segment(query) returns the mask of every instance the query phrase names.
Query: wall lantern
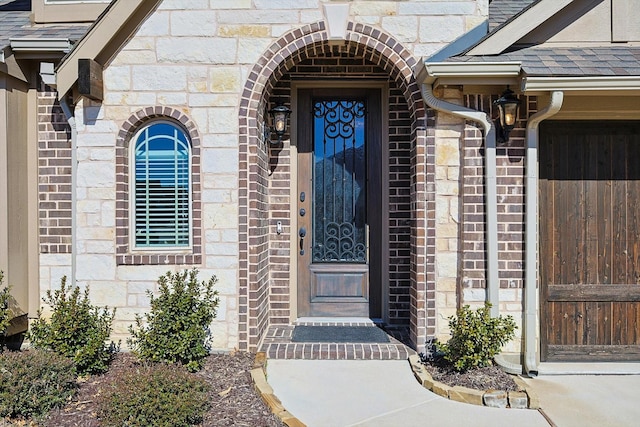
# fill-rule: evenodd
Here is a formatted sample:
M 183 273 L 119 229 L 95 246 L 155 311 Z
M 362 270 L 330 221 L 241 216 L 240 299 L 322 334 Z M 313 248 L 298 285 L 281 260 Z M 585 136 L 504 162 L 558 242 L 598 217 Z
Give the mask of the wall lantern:
M 497 106 L 499 113 L 499 119 L 497 129 L 497 139 L 501 142 L 507 142 L 509 138 L 509 133 L 514 127 L 517 120 L 520 101 L 508 87 L 502 94 L 500 98 L 493 102 L 495 106 Z
M 278 136 L 277 142 L 280 143 L 287 129 L 287 122 L 288 118 L 291 113 L 291 110 L 281 102 L 278 102 L 276 106 L 270 110 L 268 112 L 271 117 L 271 119 L 273 126 L 269 127 L 270 126 L 265 125 L 265 140 L 270 140 L 271 135 L 274 133 Z

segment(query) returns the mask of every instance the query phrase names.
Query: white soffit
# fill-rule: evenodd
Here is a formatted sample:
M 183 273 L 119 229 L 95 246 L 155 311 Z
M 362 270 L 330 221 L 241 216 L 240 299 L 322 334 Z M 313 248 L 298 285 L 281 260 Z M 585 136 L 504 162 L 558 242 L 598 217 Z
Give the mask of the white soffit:
M 495 55 L 499 54 L 525 36 L 575 0 L 542 0 L 533 5 L 526 11 L 501 27 L 483 41 L 469 51 L 467 55 L 479 56 L 484 55 Z

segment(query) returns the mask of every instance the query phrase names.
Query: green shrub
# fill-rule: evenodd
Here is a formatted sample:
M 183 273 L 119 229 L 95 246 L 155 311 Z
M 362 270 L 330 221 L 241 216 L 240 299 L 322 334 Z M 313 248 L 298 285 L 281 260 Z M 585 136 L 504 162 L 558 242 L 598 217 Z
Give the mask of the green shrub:
M 50 352 L 32 351 L 22 352 L 7 352 L 0 354 L 0 418 L 4 417 L 15 418 L 19 417 L 40 419 L 46 416 L 51 409 L 62 407 L 76 392 L 76 373 L 74 362 L 70 359 Z
M 174 273 L 168 272 L 158 279 L 159 293 L 157 298 L 149 291 L 151 310 L 144 317 L 136 316 L 136 329 L 131 325 L 129 331 L 132 337 L 127 341 L 133 352 L 143 360 L 154 362 L 180 363 L 186 366 L 189 371 L 194 372 L 201 368 L 205 357 L 209 354 L 209 325 L 215 317 L 218 304 L 217 291 L 212 290 L 217 280 L 215 276 L 199 284 L 197 277 L 198 273 L 197 268 Z
M 194 374 L 188 373 L 184 368 L 177 365 L 153 364 L 123 371 L 118 374 L 113 381 L 101 389 L 98 401 L 98 414 L 104 426 L 114 426 L 145 427 L 149 426 L 162 427 L 173 427 L 188 426 L 199 423 L 208 405 L 208 385 L 204 380 Z
M 112 322 L 115 315 L 115 308 L 111 311 L 106 307 L 100 309 L 90 304 L 88 287 L 81 297 L 79 288 L 68 289 L 66 282 L 66 277 L 62 277 L 60 289 L 53 292 L 47 291 L 43 301 L 52 307 L 52 315 L 50 321 L 43 318 L 41 309 L 38 312 L 38 316 L 27 335 L 33 347 L 39 349 L 50 350 L 74 360 L 77 370 L 82 374 L 102 373 L 106 371 L 114 353 L 118 351 L 118 347 L 112 342 L 107 343 L 110 335 Z
M 0 271 L 0 350 L 1 352 L 4 346 L 4 339 L 6 331 L 9 326 L 11 318 L 11 312 L 9 307 L 10 293 L 10 287 L 3 287 L 4 275 L 3 271 Z
M 456 371 L 465 371 L 477 367 L 489 366 L 492 360 L 500 351 L 503 345 L 514 338 L 516 326 L 512 316 L 492 318 L 490 314 L 491 304 L 485 302 L 485 306 L 474 311 L 467 305 L 458 311 L 456 316 L 449 317 L 449 325 L 452 337 L 447 343 L 438 345 L 440 351 L 444 353 L 445 360 L 452 363 Z

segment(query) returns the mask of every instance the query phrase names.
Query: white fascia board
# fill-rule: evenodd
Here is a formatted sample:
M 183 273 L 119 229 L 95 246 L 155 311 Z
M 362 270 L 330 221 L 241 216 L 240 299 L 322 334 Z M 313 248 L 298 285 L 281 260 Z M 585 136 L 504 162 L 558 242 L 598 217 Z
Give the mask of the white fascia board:
M 575 0 L 542 0 L 529 8 L 526 12 L 507 23 L 470 50 L 467 54 L 475 56 L 488 55 L 495 55 L 499 54 L 535 29 Z
M 421 70 L 418 70 L 418 78 L 420 83 L 432 83 L 437 79 L 455 78 L 464 77 L 477 77 L 481 78 L 492 77 L 516 77 L 520 75 L 521 69 L 521 62 L 440 62 L 434 63 L 424 62 Z
M 65 38 L 21 38 L 19 39 L 10 39 L 10 43 L 11 49 L 15 52 L 58 52 L 67 53 L 72 49 L 72 44 L 70 40 Z
M 523 78 L 521 88 L 523 92 L 542 91 L 600 91 L 623 90 L 640 90 L 640 76 L 581 76 L 577 77 L 527 77 Z

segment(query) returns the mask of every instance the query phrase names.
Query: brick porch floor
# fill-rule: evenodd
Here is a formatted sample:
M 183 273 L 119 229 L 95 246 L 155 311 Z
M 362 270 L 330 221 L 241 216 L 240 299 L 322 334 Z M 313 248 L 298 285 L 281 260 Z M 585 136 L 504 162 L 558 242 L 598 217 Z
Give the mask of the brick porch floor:
M 406 345 L 402 341 L 406 342 L 407 332 L 406 328 L 383 328 L 389 337 L 390 343 L 317 343 L 291 342 L 292 336 L 295 325 L 276 325 L 270 327 L 260 347 L 260 351 L 265 353 L 267 358 L 274 359 L 338 360 L 405 360 L 411 355 L 416 353 L 413 349 Z M 361 326 L 378 327 L 370 322 L 303 322 L 295 323 L 302 326 Z

